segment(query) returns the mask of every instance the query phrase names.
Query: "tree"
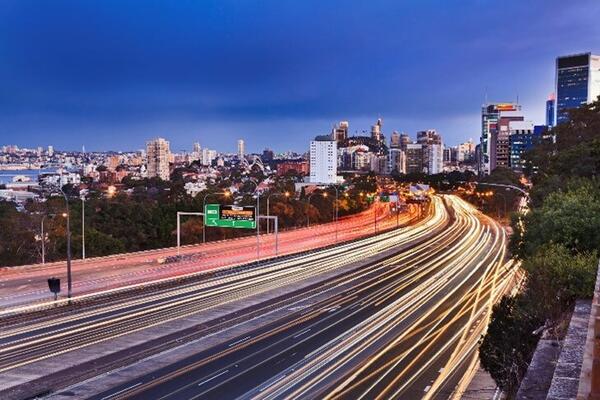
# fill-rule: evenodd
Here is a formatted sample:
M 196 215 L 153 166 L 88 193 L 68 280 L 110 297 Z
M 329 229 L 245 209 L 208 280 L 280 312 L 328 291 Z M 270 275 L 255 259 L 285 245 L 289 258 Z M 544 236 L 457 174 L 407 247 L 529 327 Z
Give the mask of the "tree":
M 562 244 L 550 243 L 539 247 L 534 255 L 524 260 L 522 266 L 528 275 L 529 287 L 535 291 L 540 301 L 540 307 L 548 307 L 547 315 L 561 313 L 565 308 L 569 306 L 577 299 L 592 298 L 596 278 L 597 260 L 597 251 L 574 253 Z
M 523 236 L 516 234 L 512 236 L 511 245 L 513 253 L 523 258 L 534 254 L 538 247 L 546 243 L 555 243 L 562 244 L 572 251 L 591 251 L 600 248 L 600 190 L 595 181 L 576 179 L 569 183 L 566 191 L 559 191 L 548 195 L 540 208 L 534 208 L 530 213 L 523 217 L 524 225 Z M 518 234 L 521 228 L 516 224 L 513 227 Z
M 528 364 L 534 351 L 539 338 L 532 333 L 543 324 L 544 318 L 535 312 L 535 308 L 531 308 L 528 293 L 524 293 L 514 296 L 504 296 L 498 304 L 494 305 L 490 322 L 487 331 L 480 344 L 479 354 L 482 367 L 490 374 L 498 386 L 508 394 L 514 394 L 518 388 L 520 381 L 527 370 Z

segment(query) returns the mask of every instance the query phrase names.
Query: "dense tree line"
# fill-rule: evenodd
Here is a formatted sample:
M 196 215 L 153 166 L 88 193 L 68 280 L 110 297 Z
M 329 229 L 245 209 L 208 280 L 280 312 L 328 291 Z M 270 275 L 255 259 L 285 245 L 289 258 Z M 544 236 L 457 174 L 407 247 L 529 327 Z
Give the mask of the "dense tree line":
M 488 331 L 481 343 L 480 354 L 482 365 L 509 396 L 514 396 L 530 361 L 541 332 L 545 330 L 559 336 L 564 334 L 565 319 L 577 298 L 592 298 L 598 263 L 598 250 L 600 246 L 600 190 L 598 179 L 600 167 L 600 99 L 595 102 L 572 111 L 570 122 L 558 126 L 551 132 L 556 138 L 548 137 L 526 154 L 526 173 L 532 182 L 530 212 L 525 215 L 514 215 L 512 222 L 511 253 L 522 262 L 522 267 L 526 274 L 525 284 L 517 294 L 503 298 L 494 308 Z
M 63 188 L 69 197 L 73 257 L 77 258 L 82 256 L 82 207 L 85 207 L 85 234 L 86 256 L 89 257 L 167 247 L 176 245 L 176 211 L 202 211 L 205 194 L 207 203 L 216 202 L 223 204 L 256 205 L 256 198 L 252 196 L 255 184 L 242 185 L 241 192 L 226 198 L 221 193 L 229 188 L 236 177 L 230 177 L 209 186 L 207 190 L 193 197 L 185 192 L 181 171 L 175 171 L 172 181 L 167 182 L 156 179 L 137 180 L 125 179 L 125 190 L 119 192 L 113 197 L 91 190 L 84 205 L 79 198 L 76 188 L 67 187 Z M 62 214 L 66 211 L 65 200 L 62 196 L 52 196 L 45 202 L 31 202 L 26 205 L 26 212 L 19 212 L 11 202 L 0 202 L 0 216 L 3 226 L 0 230 L 0 266 L 20 265 L 41 262 L 41 223 L 43 217 L 46 237 L 46 261 L 63 260 L 66 256 L 66 219 Z M 334 214 L 335 189 L 327 189 L 328 196 L 313 195 L 308 206 L 306 193 L 302 192 L 299 197 L 294 194 L 294 182 L 298 179 L 293 174 L 277 179 L 270 192 L 262 193 L 260 200 L 261 214 L 266 214 L 266 197 L 272 193 L 291 193 L 289 197 L 279 195 L 270 197 L 270 214 L 279 216 L 279 230 L 305 226 L 309 214 L 311 224 L 332 221 Z M 364 182 L 359 177 L 356 187 L 346 190 L 347 196 L 341 194 L 338 203 L 340 217 L 362 211 L 368 206 L 367 201 L 357 194 Z M 203 222 L 200 217 L 185 217 L 182 221 L 182 244 L 198 243 L 202 241 Z M 240 229 L 211 228 L 206 230 L 207 240 L 217 240 L 255 234 L 252 230 Z M 256 179 L 265 179 L 258 172 Z M 267 229 L 264 221 L 260 229 Z

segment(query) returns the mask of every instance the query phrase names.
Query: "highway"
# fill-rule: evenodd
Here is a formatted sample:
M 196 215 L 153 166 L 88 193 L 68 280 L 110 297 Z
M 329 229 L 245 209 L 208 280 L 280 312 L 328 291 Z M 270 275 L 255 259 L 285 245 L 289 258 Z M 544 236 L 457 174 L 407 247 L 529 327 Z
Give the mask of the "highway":
M 142 285 L 137 291 L 117 292 L 98 301 L 88 300 L 73 305 L 31 314 L 4 315 L 0 337 L 0 374 L 17 374 L 21 369 L 47 359 L 75 352 L 149 328 L 206 312 L 218 306 L 297 284 L 385 252 L 391 252 L 389 257 L 352 269 L 307 288 L 261 303 L 223 319 L 205 324 L 185 337 L 181 335 L 161 340 L 142 354 L 146 356 L 223 329 L 232 324 L 281 309 L 290 310 L 286 317 L 168 366 L 89 397 L 101 399 L 293 398 L 448 398 L 465 385 L 463 375 L 475 359 L 478 339 L 485 328 L 492 303 L 509 287 L 517 271 L 505 258 L 506 235 L 501 227 L 455 196 L 436 196 L 426 217 L 408 227 L 353 241 L 337 246 L 270 261 L 255 267 L 214 273 L 203 280 L 146 291 Z M 69 375 L 75 381 L 93 377 L 88 372 Z M 308 307 L 296 307 L 312 297 L 321 299 Z
M 73 261 L 73 293 L 77 295 L 92 293 L 133 285 L 151 280 L 165 279 L 255 261 L 257 256 L 255 235 L 242 238 L 181 247 L 181 254 L 188 258 L 181 261 L 161 264 L 156 260 L 177 255 L 177 248 L 168 248 Z M 377 227 L 379 231 L 395 227 L 397 223 L 404 225 L 417 216 L 416 208 L 410 208 L 398 218 L 390 213 L 388 204 L 378 203 L 373 207 L 356 215 L 340 218 L 338 224 L 328 223 L 286 231 L 279 234 L 279 255 L 287 255 L 329 245 L 336 243 L 336 229 L 339 242 L 357 239 L 374 233 L 374 212 L 377 211 Z M 0 268 L 0 309 L 51 300 L 52 296 L 48 289 L 46 280 L 50 277 L 61 277 L 63 289 L 61 296 L 66 295 L 66 269 L 65 262 L 50 263 L 6 268 Z M 262 234 L 260 240 L 260 250 L 261 258 L 275 257 L 275 234 Z
M 460 378 L 476 357 L 477 342 L 487 323 L 491 305 L 509 286 L 517 270 L 504 260 L 506 240 L 504 232 L 495 222 L 477 213 L 470 205 L 454 197 L 447 200 L 456 217 L 444 232 L 406 252 L 364 269 L 347 278 L 348 290 L 263 329 L 252 332 L 231 342 L 202 353 L 93 397 L 97 399 L 205 399 L 228 398 L 277 399 L 281 398 L 386 399 L 450 398 L 464 383 Z M 449 217 L 442 213 L 441 220 Z

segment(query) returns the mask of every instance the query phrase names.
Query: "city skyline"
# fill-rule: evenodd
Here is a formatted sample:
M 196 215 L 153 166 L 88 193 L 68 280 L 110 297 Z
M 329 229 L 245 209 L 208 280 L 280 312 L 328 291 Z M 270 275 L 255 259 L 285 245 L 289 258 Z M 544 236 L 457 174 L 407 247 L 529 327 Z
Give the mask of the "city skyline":
M 0 14 L 3 36 L 12 39 L 0 44 L 0 54 L 6 62 L 0 68 L 4 90 L 0 95 L 1 142 L 27 147 L 53 145 L 64 150 L 121 151 L 140 149 L 147 140 L 160 136 L 171 141 L 173 150 L 188 149 L 193 142 L 234 153 L 237 138 L 245 138 L 247 151 L 258 154 L 264 147 L 305 152 L 310 138 L 327 133 L 338 120 L 350 120 L 349 134 L 360 133 L 382 116 L 386 138 L 395 130 L 415 135 L 418 130 L 437 129 L 451 146 L 479 136 L 480 107 L 486 101 L 519 101 L 525 113 L 538 124 L 544 121 L 546 99 L 553 90 L 555 57 L 582 52 L 598 53 L 594 40 L 600 33 L 600 27 L 593 22 L 600 6 L 590 1 L 566 5 L 556 1 L 490 7 L 484 2 L 475 2 L 460 8 L 447 5 L 422 4 L 415 6 L 382 1 L 363 6 L 340 7 L 338 2 L 320 6 L 315 16 L 315 3 L 240 6 L 225 2 L 184 5 L 160 4 L 142 9 L 140 3 L 104 3 L 92 8 L 77 2 L 36 3 L 8 2 Z M 480 22 L 511 19 L 511 36 L 504 25 Z M 93 16 L 94 24 L 85 24 Z

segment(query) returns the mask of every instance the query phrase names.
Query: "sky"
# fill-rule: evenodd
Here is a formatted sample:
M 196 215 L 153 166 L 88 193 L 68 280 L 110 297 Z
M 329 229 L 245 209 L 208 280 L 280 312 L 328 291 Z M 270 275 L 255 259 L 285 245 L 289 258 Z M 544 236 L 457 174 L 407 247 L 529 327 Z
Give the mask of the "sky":
M 146 140 L 161 136 L 171 141 L 172 151 L 191 150 L 193 141 L 220 151 L 235 152 L 237 138 L 245 139 L 247 151 L 258 152 L 267 147 L 279 152 L 289 150 L 304 152 L 313 136 L 328 133 L 335 122 L 348 119 L 351 133 L 367 131 L 379 116 L 387 138 L 394 129 L 415 136 L 418 130 L 437 129 L 450 146 L 479 136 L 481 104 L 488 101 L 515 101 L 518 97 L 527 118 L 543 124 L 545 101 L 553 90 L 555 58 L 560 55 L 600 50 L 600 0 L 415 1 L 391 0 L 350 1 L 302 0 L 249 1 L 207 0 L 184 1 L 0 0 L 0 143 L 31 147 L 52 145 L 64 150 L 132 150 L 144 148 Z

